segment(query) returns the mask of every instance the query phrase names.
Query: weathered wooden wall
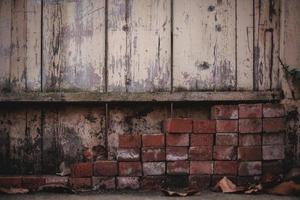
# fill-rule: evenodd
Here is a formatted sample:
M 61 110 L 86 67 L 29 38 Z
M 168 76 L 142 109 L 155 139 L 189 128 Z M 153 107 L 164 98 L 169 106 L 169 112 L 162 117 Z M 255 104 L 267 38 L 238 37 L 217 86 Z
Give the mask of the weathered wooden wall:
M 0 86 L 2 92 L 28 92 L 32 91 L 55 92 L 95 91 L 100 92 L 132 92 L 177 91 L 269 90 L 278 89 L 279 85 L 279 66 L 277 57 L 279 53 L 280 14 L 279 10 L 280 0 L 122 0 L 0 0 L 1 15 L 0 20 L 0 59 L 1 63 Z
M 97 92 L 101 93 L 136 92 L 217 91 L 241 90 L 254 91 L 277 90 L 280 86 L 280 67 L 277 57 L 284 49 L 283 59 L 288 65 L 299 66 L 300 38 L 297 32 L 299 0 L 73 0 L 0 0 L 0 93 L 61 92 Z M 59 163 L 63 161 L 74 162 L 85 159 L 91 153 L 93 159 L 114 158 L 119 134 L 140 132 L 152 134 L 161 132 L 161 121 L 169 116 L 209 118 L 205 105 L 190 105 L 151 104 L 127 105 L 105 104 L 50 104 L 37 105 L 29 104 L 0 104 L 0 174 L 33 174 L 57 172 Z M 280 19 L 280 5 L 286 2 L 284 20 Z M 281 29 L 283 20 L 285 29 Z

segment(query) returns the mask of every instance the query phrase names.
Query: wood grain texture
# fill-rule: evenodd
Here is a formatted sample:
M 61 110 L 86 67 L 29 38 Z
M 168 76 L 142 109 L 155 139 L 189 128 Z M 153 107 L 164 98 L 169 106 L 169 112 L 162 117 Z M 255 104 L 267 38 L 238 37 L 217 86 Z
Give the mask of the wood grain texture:
M 253 8 L 253 0 L 245 0 L 241 1 L 237 1 L 237 47 L 236 45 L 237 53 L 237 90 L 253 90 L 253 51 L 254 37 Z
M 102 92 L 104 88 L 104 79 L 105 31 L 105 0 L 68 1 L 57 1 L 45 0 L 44 4 L 43 17 L 43 87 L 45 91 L 83 91 L 81 90 Z
M 171 80 L 170 66 L 171 50 L 170 20 L 171 6 L 170 0 L 147 0 L 143 1 L 133 0 L 125 0 L 121 1 L 109 1 L 108 10 L 108 91 L 146 92 L 159 91 L 169 91 Z
M 283 12 L 284 16 L 283 27 L 282 26 L 283 31 L 282 40 L 283 43 L 281 47 L 283 51 L 283 59 L 285 63 L 286 64 L 294 68 L 300 68 L 300 54 L 299 56 L 300 48 L 300 39 L 299 35 L 300 29 L 300 1 L 296 0 L 286 0 L 283 6 Z
M 9 82 L 10 62 L 11 42 L 11 0 L 1 0 L 0 3 L 0 90 L 1 92 L 5 92 L 9 91 Z
M 28 91 L 40 91 L 41 86 L 40 82 L 41 78 L 41 66 L 40 62 L 41 44 L 41 36 L 40 32 L 41 28 L 41 3 L 37 1 L 33 0 L 21 0 L 12 2 L 11 16 L 12 14 L 11 27 L 11 43 L 10 74 L 9 78 L 10 82 L 10 90 L 15 92 Z
M 255 87 L 256 90 L 270 90 L 275 89 L 279 87 L 279 63 L 278 59 L 279 51 L 279 32 L 280 19 L 279 8 L 280 0 L 255 0 L 255 16 L 255 40 L 254 49 L 255 53 L 254 58 Z
M 235 0 L 221 1 L 214 1 L 206 0 L 202 1 L 192 0 L 174 0 L 174 45 L 173 49 L 174 53 L 174 90 L 231 90 L 235 89 L 236 80 L 235 71 L 236 67 L 235 56 Z

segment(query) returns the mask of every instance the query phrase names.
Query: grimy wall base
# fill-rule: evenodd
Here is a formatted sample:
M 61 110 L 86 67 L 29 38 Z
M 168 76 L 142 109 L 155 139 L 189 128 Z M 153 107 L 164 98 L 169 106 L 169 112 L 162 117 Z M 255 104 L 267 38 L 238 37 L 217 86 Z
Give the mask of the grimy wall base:
M 239 185 L 245 185 L 259 181 L 260 176 L 267 173 L 278 174 L 283 173 L 285 154 L 285 110 L 280 104 L 241 104 L 237 105 L 212 105 L 209 119 L 189 118 L 167 118 L 162 121 L 161 126 L 162 133 L 124 133 L 118 134 L 117 145 L 115 157 L 104 159 L 95 159 L 94 155 L 90 160 L 71 163 L 71 177 L 62 177 L 37 175 L 27 176 L 11 176 L 7 175 L 0 177 L 0 187 L 25 187 L 33 190 L 46 183 L 60 183 L 67 184 L 76 189 L 84 188 L 103 189 L 158 189 L 162 187 L 193 187 L 204 189 L 214 184 L 225 175 Z

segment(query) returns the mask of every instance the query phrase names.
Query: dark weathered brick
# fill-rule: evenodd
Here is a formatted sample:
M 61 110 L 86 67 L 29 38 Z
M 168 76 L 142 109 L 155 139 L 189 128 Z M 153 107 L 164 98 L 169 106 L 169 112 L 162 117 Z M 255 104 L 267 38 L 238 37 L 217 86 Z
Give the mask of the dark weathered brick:
M 212 146 L 198 146 L 194 147 L 190 147 L 189 150 L 189 154 L 190 160 L 198 160 L 202 161 L 207 160 L 212 160 Z
M 191 161 L 190 164 L 190 174 L 212 174 L 213 172 L 213 162 L 211 161 Z
M 239 118 L 261 118 L 262 116 L 262 104 L 239 104 Z
M 216 131 L 216 124 L 215 120 L 194 120 L 193 123 L 193 133 L 215 133 Z
M 167 134 L 166 139 L 167 146 L 189 146 L 189 134 Z
M 142 138 L 143 147 L 164 147 L 165 143 L 165 136 L 162 134 L 154 134 L 150 135 L 151 134 L 147 135 L 143 135 Z
M 216 105 L 212 107 L 212 118 L 215 119 L 238 119 L 238 106 L 236 105 Z
M 211 146 L 213 145 L 214 135 L 212 134 L 191 134 L 191 146 Z
M 94 176 L 116 176 L 118 174 L 118 170 L 117 163 L 116 161 L 110 161 L 106 160 L 108 161 L 98 161 L 94 162 Z
M 193 123 L 192 119 L 182 118 L 171 118 L 164 121 L 164 126 L 165 132 L 170 133 L 191 133 L 192 131 Z
M 220 133 L 229 133 L 238 132 L 238 120 L 217 120 L 216 123 L 216 131 Z

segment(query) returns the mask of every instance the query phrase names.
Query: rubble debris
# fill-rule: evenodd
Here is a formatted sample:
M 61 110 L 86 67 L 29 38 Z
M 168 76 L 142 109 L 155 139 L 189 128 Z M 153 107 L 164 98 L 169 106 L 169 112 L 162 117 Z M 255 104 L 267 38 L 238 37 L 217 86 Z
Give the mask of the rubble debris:
M 191 189 L 187 188 L 189 189 L 178 190 L 177 192 L 174 188 L 174 190 L 170 189 L 161 189 L 162 193 L 166 196 L 176 196 L 183 197 L 190 196 L 194 195 L 199 194 L 199 191 L 195 189 Z
M 0 188 L 0 195 L 1 193 L 4 194 L 24 194 L 29 193 L 29 190 L 25 188 Z
M 290 181 L 291 180 L 298 184 L 300 184 L 300 168 L 292 168 L 286 176 L 285 179 L 286 181 Z
M 214 187 L 212 190 L 217 192 L 218 191 L 222 191 L 224 193 L 240 193 L 245 191 L 247 189 L 244 187 L 240 187 L 236 186 L 233 182 L 226 177 L 223 177 Z
M 287 182 L 283 182 L 273 188 L 268 190 L 268 193 L 271 194 L 286 196 L 295 195 L 300 195 L 300 184 L 297 184 L 293 181 L 285 181 Z

